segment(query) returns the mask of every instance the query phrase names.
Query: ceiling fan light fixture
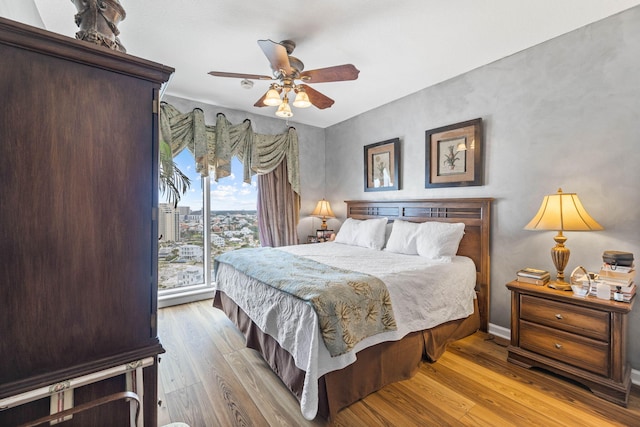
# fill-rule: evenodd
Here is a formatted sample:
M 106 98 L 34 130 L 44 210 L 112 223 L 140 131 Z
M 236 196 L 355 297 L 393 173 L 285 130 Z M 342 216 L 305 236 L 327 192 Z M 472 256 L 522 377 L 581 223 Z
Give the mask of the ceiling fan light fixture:
M 306 108 L 312 105 L 321 110 L 331 107 L 335 101 L 306 84 L 295 84 L 299 80 L 305 83 L 339 82 L 357 79 L 360 72 L 353 64 L 345 64 L 304 71 L 304 63 L 299 59 L 292 56 L 295 44 L 292 40 L 284 40 L 278 43 L 268 39 L 258 40 L 258 44 L 269 62 L 270 67 L 273 72 L 273 76 L 219 71 L 211 71 L 207 74 L 215 77 L 236 78 L 242 79 L 241 86 L 247 89 L 251 88 L 252 80 L 260 80 L 277 81 L 277 83 L 271 83 L 268 91 L 252 105 L 257 108 L 268 106 L 280 107 L 276 114 L 281 117 L 293 117 L 289 101 L 297 108 Z M 295 92 L 295 97 L 288 98 L 289 92 Z
M 296 96 L 293 105 L 298 108 L 307 108 L 311 106 L 311 103 L 307 94 L 305 90 L 303 89 L 297 89 L 296 92 Z
M 266 94 L 263 103 L 268 106 L 278 106 L 282 104 L 283 102 L 278 91 L 272 86 L 271 87 Z
M 286 118 L 292 117 L 294 115 L 293 114 L 290 107 L 288 102 L 288 98 L 285 96 L 277 110 L 275 114 L 279 117 Z

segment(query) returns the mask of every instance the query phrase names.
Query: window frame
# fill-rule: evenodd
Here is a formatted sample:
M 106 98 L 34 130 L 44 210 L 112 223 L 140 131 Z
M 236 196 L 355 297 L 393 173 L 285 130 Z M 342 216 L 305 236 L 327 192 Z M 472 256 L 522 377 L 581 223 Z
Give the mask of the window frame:
M 210 208 L 211 203 L 210 198 L 210 177 L 201 177 L 201 182 L 203 198 L 203 265 L 204 283 L 168 289 L 158 289 L 158 308 L 198 301 L 213 298 L 215 292 L 214 283 L 211 277 L 212 264 L 210 258 L 211 219 Z

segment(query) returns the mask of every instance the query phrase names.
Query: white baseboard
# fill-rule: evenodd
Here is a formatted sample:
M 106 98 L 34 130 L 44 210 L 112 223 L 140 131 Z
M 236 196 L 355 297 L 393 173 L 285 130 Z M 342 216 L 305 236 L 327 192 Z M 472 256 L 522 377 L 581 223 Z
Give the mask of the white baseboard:
M 213 298 L 214 296 L 214 289 L 211 287 L 195 287 L 191 290 L 173 293 L 166 293 L 158 297 L 158 308 L 162 308 L 174 305 L 184 304 L 201 300 Z
M 506 328 L 490 323 L 489 326 L 489 333 L 498 337 L 510 340 L 510 329 Z
M 503 338 L 509 340 L 510 338 L 510 329 L 489 323 L 489 333 L 498 337 Z M 632 369 L 631 372 L 631 380 L 633 384 L 640 386 L 640 370 Z
M 640 386 L 640 370 L 632 369 L 631 372 L 631 378 L 632 384 L 639 386 Z

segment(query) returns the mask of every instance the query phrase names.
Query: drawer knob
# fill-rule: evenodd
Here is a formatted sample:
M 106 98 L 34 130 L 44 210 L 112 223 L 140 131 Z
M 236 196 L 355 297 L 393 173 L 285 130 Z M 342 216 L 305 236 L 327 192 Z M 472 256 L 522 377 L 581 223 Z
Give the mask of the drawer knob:
M 563 319 L 563 316 L 562 315 L 558 313 L 558 314 L 555 315 L 556 319 L 561 320 Z
M 562 348 L 562 344 L 559 343 L 555 343 L 554 345 L 556 349 L 560 349 Z

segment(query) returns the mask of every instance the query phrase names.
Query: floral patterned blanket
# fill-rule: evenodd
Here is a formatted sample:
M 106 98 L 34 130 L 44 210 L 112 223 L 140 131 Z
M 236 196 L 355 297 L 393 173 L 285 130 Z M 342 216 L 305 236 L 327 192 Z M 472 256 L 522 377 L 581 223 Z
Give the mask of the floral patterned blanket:
M 318 316 L 322 337 L 331 356 L 341 355 L 349 351 L 360 341 L 367 337 L 383 332 L 397 329 L 390 298 L 386 285 L 378 278 L 362 273 L 329 266 L 309 259 L 272 248 L 241 248 L 215 257 L 214 270 L 218 263 L 226 263 L 246 275 L 310 303 L 314 308 Z

